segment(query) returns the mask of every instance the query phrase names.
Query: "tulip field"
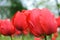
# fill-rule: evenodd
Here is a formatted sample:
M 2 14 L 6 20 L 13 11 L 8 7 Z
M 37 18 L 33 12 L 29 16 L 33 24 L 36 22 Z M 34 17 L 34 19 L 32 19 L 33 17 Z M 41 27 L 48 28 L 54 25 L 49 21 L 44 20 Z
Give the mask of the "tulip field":
M 51 11 L 50 13 L 50 10 L 46 8 L 40 9 L 36 8 L 38 9 L 27 10 L 17 11 L 10 20 L 9 18 L 4 19 L 0 19 L 0 40 L 60 40 L 60 29 L 59 31 L 56 29 L 60 28 L 60 18 L 58 15 L 57 19 Z

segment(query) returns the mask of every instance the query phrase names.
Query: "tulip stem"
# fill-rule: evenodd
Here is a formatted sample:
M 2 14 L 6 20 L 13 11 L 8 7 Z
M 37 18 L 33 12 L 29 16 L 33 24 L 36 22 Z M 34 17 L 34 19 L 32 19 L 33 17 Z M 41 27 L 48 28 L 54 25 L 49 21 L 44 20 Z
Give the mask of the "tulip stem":
M 28 40 L 32 40 L 30 39 L 32 38 L 29 32 L 27 36 Z
M 1 38 L 1 33 L 0 35 L 0 40 Z
M 0 40 L 1 38 L 1 33 L 0 35 Z
M 1 38 L 1 33 L 0 36 Z
M 52 33 L 49 37 L 51 40 L 52 40 Z
M 24 40 L 24 34 L 22 34 L 22 40 Z
M 13 40 L 12 36 L 10 36 L 11 40 Z
M 47 40 L 47 36 L 45 34 L 45 40 Z

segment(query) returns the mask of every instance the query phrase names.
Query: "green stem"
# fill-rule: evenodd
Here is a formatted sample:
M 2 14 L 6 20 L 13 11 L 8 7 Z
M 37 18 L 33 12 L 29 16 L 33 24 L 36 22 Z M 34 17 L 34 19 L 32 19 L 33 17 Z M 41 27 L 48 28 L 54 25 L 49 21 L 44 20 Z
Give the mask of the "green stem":
M 1 38 L 1 33 L 0 36 Z
M 52 35 L 53 34 L 49 35 L 49 39 L 52 40 Z
M 22 34 L 22 40 L 24 40 L 24 34 Z
M 10 36 L 11 40 L 13 40 L 12 36 Z
M 28 32 L 27 39 L 27 40 L 31 40 L 30 32 L 29 34 Z
M 47 40 L 47 36 L 45 34 L 45 40 Z
M 1 33 L 0 35 L 0 40 L 1 38 Z

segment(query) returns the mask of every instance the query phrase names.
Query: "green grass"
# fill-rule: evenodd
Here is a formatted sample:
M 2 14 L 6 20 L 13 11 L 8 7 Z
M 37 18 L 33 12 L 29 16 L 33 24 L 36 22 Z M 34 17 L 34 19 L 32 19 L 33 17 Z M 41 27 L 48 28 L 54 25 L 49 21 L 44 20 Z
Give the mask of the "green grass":
M 60 40 L 60 32 L 59 34 L 56 40 Z
M 7 36 L 3 36 L 3 34 L 0 38 L 0 40 L 11 40 L 11 37 Z M 22 40 L 22 36 L 16 36 L 12 38 L 14 39 L 12 40 Z M 60 32 L 59 35 L 56 40 L 60 40 Z M 26 38 L 30 39 L 28 37 L 26 37 L 23 39 L 26 40 L 28 39 Z M 32 40 L 33 37 L 32 36 L 30 40 Z
M 2 36 L 1 35 L 0 40 L 11 40 L 11 37 L 7 36 Z M 18 37 L 13 37 L 13 40 L 22 40 L 22 37 L 18 36 L 20 37 L 16 36 Z

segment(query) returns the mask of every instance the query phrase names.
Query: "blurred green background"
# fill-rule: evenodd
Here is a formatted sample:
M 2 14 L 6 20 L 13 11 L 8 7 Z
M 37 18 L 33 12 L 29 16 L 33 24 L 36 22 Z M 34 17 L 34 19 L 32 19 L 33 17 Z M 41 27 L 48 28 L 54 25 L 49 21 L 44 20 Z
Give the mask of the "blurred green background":
M 28 9 L 31 10 L 35 8 L 40 8 L 40 9 L 44 8 L 48 8 L 51 12 L 53 12 L 56 17 L 58 17 L 59 13 L 58 15 L 58 9 L 59 9 L 60 12 L 60 0 L 57 0 L 58 2 L 58 4 L 56 4 L 56 0 L 4 0 L 0 0 L 0 19 L 11 18 L 16 12 L 17 11 L 19 10 L 20 11 L 24 9 Z M 58 7 L 58 8 L 57 8 L 57 7 Z

